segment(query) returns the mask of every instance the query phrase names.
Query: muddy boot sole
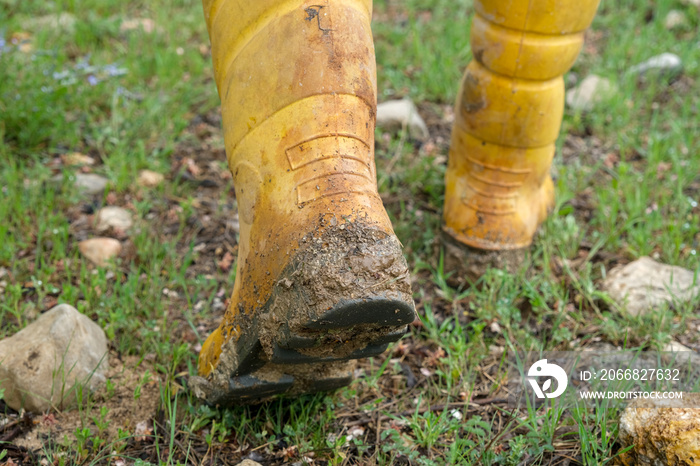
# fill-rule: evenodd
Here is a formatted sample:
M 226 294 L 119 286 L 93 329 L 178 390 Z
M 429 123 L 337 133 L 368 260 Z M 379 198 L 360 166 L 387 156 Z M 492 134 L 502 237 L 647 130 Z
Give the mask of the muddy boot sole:
M 278 395 L 294 395 L 334 390 L 347 385 L 352 381 L 352 373 L 348 363 L 352 360 L 381 355 L 390 343 L 398 340 L 407 332 L 407 325 L 415 319 L 415 311 L 404 302 L 379 298 L 342 302 L 318 319 L 309 321 L 296 332 L 286 327 L 271 344 L 273 349 L 269 356 L 259 339 L 251 343 L 240 341 L 238 356 L 243 356 L 237 368 L 229 379 L 226 387 L 217 386 L 200 377 L 190 377 L 190 386 L 198 397 L 213 405 L 228 406 L 263 402 Z
M 396 236 L 351 224 L 342 229 L 330 228 L 318 237 L 310 235 L 302 241 L 305 245 L 280 276 L 267 303 L 248 320 L 242 313 L 235 323 L 242 329 L 234 339 L 225 344 L 216 368 L 209 378 L 191 377 L 190 384 L 196 395 L 215 405 L 235 405 L 261 401 L 280 394 L 296 394 L 337 389 L 350 383 L 352 374 L 347 369 L 347 361 L 380 355 L 390 343 L 399 340 L 416 317 L 405 260 Z

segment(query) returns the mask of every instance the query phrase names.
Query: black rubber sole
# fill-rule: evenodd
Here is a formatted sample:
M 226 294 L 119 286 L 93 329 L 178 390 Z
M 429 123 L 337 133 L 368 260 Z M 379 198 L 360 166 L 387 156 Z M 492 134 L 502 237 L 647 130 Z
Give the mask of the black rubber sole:
M 358 300 L 344 300 L 318 317 L 295 327 L 283 324 L 271 345 L 273 351 L 265 351 L 259 338 L 250 339 L 242 338 L 237 348 L 240 363 L 234 374 L 230 377 L 228 390 L 217 390 L 206 397 L 210 404 L 222 406 L 255 403 L 281 394 L 298 394 L 332 390 L 348 385 L 352 379 L 352 373 L 346 361 L 380 355 L 390 343 L 398 340 L 407 332 L 407 325 L 415 320 L 415 312 L 412 305 L 402 300 L 378 297 Z
M 275 365 L 267 365 L 255 372 L 245 375 L 230 378 L 229 389 L 213 399 L 207 400 L 211 405 L 230 406 L 263 402 L 278 395 L 311 393 L 334 390 L 348 385 L 352 380 L 352 373 L 345 362 L 310 364 L 301 371 L 295 371 L 299 366 L 283 369 Z

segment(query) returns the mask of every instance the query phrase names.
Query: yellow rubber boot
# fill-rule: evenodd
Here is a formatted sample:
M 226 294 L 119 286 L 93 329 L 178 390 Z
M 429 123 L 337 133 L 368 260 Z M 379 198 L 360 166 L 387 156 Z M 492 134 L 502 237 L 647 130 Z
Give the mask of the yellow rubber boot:
M 240 232 L 236 278 L 230 304 L 219 328 L 208 337 L 199 356 L 199 377 L 191 377 L 190 385 L 196 395 L 213 404 L 235 404 L 263 399 L 281 393 L 296 393 L 332 389 L 349 383 L 348 360 L 382 353 L 389 342 L 399 339 L 415 316 L 407 265 L 378 194 L 373 154 L 376 100 L 375 58 L 370 27 L 371 0 L 301 1 L 259 0 L 204 0 L 205 16 L 210 35 L 216 83 L 221 97 L 225 143 L 239 210 Z
M 592 21 L 600 0 L 544 0 L 533 2 L 506 0 L 475 0 L 475 13 L 471 31 L 471 47 L 474 59 L 466 69 L 457 99 L 446 180 L 446 194 L 443 223 L 446 269 L 456 271 L 458 281 L 477 278 L 489 265 L 514 270 L 518 266 L 538 227 L 553 207 L 553 184 L 549 173 L 564 110 L 564 84 L 562 76 L 574 64 L 583 43 L 584 31 Z

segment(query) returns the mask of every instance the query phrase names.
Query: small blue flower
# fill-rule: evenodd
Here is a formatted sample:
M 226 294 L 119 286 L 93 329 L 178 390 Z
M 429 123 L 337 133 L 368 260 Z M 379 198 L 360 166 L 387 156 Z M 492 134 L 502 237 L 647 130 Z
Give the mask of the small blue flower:
M 3 52 L 7 51 L 9 51 L 13 48 L 11 46 L 7 46 L 7 44 L 4 38 L 0 37 L 0 56 Z
M 68 78 L 70 75 L 71 74 L 67 71 L 62 71 L 60 72 L 54 72 L 53 75 L 52 74 L 54 80 L 60 80 L 58 81 Z
M 99 83 L 99 79 L 95 76 L 91 74 L 92 75 L 88 75 L 87 79 L 89 84 L 92 86 L 94 86 Z
M 127 74 L 127 70 L 124 68 L 120 68 L 115 64 L 108 64 L 104 66 L 103 66 L 102 70 L 108 75 L 111 77 L 114 77 L 123 75 Z
M 88 54 L 79 61 L 74 67 L 77 70 L 83 70 L 89 67 L 90 66 L 89 64 L 90 54 Z

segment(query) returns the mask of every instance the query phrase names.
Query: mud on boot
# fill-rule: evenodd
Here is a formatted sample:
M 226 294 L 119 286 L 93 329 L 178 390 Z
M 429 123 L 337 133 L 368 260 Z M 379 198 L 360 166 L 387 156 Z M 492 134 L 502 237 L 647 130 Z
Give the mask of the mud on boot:
M 334 223 L 319 234 L 311 233 L 304 236 L 293 260 L 285 267 L 274 285 L 270 298 L 252 317 L 241 311 L 223 328 L 231 328 L 234 333 L 223 346 L 214 368 L 206 379 L 191 377 L 190 385 L 198 396 L 213 404 L 224 405 L 260 401 L 281 393 L 291 394 L 333 389 L 349 384 L 352 376 L 346 361 L 381 354 L 389 343 L 402 337 L 407 327 L 415 318 L 408 269 L 396 237 L 368 226 L 361 221 L 340 223 L 330 220 Z

